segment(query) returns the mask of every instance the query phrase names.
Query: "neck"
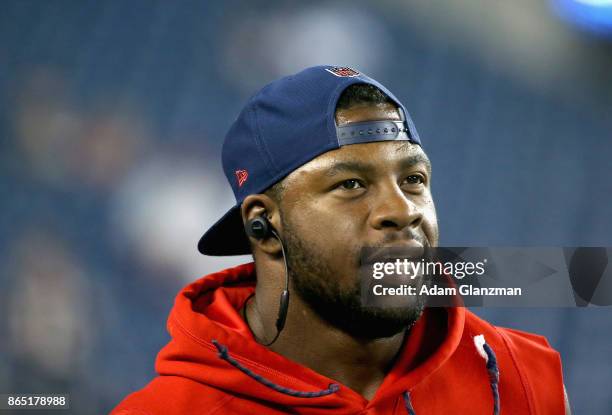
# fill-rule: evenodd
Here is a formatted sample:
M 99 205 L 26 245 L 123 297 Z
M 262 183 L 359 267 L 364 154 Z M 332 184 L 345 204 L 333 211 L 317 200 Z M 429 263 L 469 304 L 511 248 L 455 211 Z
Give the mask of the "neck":
M 321 374 L 337 381 L 359 393 L 367 399 L 371 399 L 387 374 L 400 350 L 405 336 L 404 331 L 390 337 L 375 339 L 358 339 L 345 332 L 330 325 L 319 317 L 296 293 L 292 292 L 288 315 L 285 327 L 276 342 L 271 345 L 270 349 Z M 264 344 L 276 335 L 275 323 L 278 313 L 278 304 L 280 293 L 271 295 L 258 287 L 255 296 L 248 301 L 245 307 L 246 318 L 256 338 Z

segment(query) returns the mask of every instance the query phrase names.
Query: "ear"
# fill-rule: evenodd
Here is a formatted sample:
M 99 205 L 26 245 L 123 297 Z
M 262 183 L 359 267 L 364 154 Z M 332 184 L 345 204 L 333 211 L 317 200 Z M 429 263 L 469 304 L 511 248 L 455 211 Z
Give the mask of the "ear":
M 252 219 L 258 216 L 262 216 L 266 217 L 278 235 L 282 237 L 282 233 L 279 208 L 275 201 L 265 194 L 254 194 L 246 197 L 242 203 L 241 208 L 241 213 L 243 224 Z M 277 255 L 281 253 L 281 245 L 277 238 L 273 236 L 262 240 L 249 237 L 250 241 L 253 246 L 266 253 L 272 255 Z

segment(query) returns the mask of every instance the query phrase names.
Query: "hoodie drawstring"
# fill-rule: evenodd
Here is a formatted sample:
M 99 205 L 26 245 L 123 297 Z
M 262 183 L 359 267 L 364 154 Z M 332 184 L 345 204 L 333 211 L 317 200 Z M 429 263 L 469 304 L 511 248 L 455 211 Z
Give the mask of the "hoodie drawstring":
M 499 371 L 496 359 L 496 355 L 490 346 L 484 342 L 483 347 L 488 357 L 486 365 L 489 375 L 490 383 L 494 400 L 494 405 L 493 414 L 498 415 L 500 410 L 500 402 L 498 386 L 499 378 Z
M 500 407 L 500 400 L 498 387 L 499 379 L 499 371 L 495 354 L 493 350 L 485 341 L 483 335 L 474 336 L 474 343 L 479 353 L 486 361 L 486 367 L 487 369 L 494 402 L 493 411 L 493 415 L 499 415 Z M 405 391 L 403 395 L 404 399 L 404 405 L 408 415 L 417 415 L 412 405 L 411 399 L 409 391 Z
M 312 398 L 320 397 L 332 394 L 339 390 L 339 384 L 331 383 L 327 389 L 316 391 L 300 391 L 284 387 L 277 384 L 262 376 L 255 373 L 231 357 L 226 346 L 220 344 L 217 340 L 213 339 L 212 343 L 217 348 L 219 357 L 232 365 L 248 376 L 260 383 L 278 392 L 295 397 Z M 494 400 L 493 415 L 499 415 L 500 407 L 500 402 L 498 386 L 499 380 L 499 371 L 495 354 L 493 350 L 484 340 L 484 335 L 474 337 L 476 348 L 486 361 L 486 366 L 489 376 L 489 380 Z M 410 391 L 405 391 L 403 395 L 405 408 L 408 415 L 417 415 L 412 405 Z
M 406 410 L 409 415 L 416 415 L 416 413 L 412 405 L 409 391 L 405 391 L 403 395 L 404 397 L 404 402 L 405 408 Z
M 274 383 L 268 379 L 255 373 L 231 357 L 226 346 L 219 344 L 217 340 L 213 339 L 212 342 L 219 352 L 219 357 L 227 362 L 258 382 L 276 391 L 290 396 L 306 398 L 313 398 L 320 397 L 332 394 L 339 390 L 339 384 L 331 383 L 327 389 L 309 392 L 307 391 L 300 391 L 284 387 Z

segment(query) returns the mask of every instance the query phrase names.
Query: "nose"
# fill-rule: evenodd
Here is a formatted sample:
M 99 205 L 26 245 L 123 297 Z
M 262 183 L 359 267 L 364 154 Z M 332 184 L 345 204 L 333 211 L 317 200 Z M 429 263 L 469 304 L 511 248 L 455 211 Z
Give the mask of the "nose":
M 397 184 L 393 184 L 380 189 L 377 193 L 375 202 L 370 215 L 370 224 L 373 229 L 384 231 L 400 231 L 406 228 L 418 228 L 421 224 L 423 220 L 423 213 L 420 207 L 407 195 L 402 190 Z

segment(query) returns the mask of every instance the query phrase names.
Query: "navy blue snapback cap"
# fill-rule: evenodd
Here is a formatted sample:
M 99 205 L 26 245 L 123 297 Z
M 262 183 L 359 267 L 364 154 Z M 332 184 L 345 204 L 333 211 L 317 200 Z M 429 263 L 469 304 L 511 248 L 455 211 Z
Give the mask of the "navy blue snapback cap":
M 203 235 L 198 244 L 198 249 L 202 254 L 221 256 L 250 254 L 251 250 L 241 216 L 241 204 L 248 195 L 261 193 L 288 175 L 293 171 L 319 155 L 346 145 L 378 141 L 404 140 L 421 145 L 420 140 L 414 124 L 404 106 L 388 89 L 375 80 L 351 68 L 325 65 L 308 68 L 296 74 L 279 79 L 267 85 L 250 98 L 229 130 L 223 143 L 222 156 L 223 169 L 235 195 L 236 204 Z M 346 124 L 340 127 L 336 126 L 335 117 L 336 104 L 343 91 L 352 84 L 369 84 L 378 88 L 399 107 L 401 121 L 372 121 Z

